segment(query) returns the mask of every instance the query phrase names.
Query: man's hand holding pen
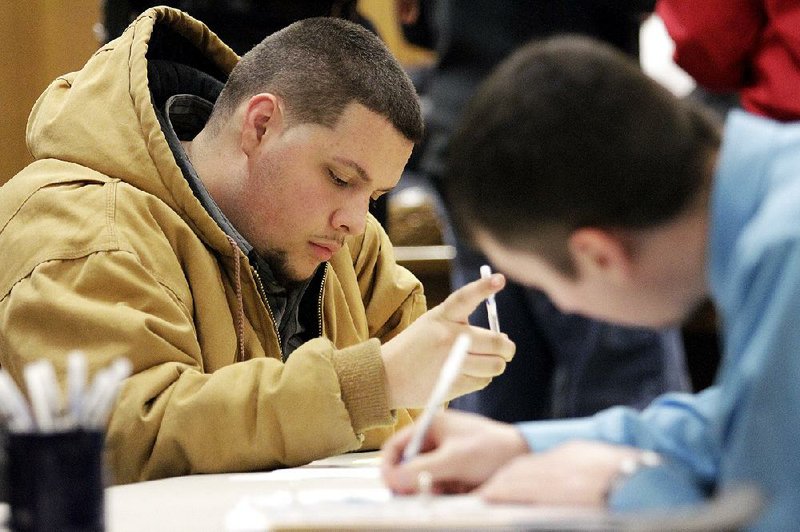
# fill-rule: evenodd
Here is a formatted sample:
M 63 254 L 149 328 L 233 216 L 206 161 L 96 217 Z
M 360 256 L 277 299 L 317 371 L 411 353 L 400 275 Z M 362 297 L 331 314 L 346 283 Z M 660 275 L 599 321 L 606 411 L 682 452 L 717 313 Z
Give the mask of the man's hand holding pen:
M 389 407 L 421 407 L 425 405 L 434 387 L 437 378 L 456 337 L 462 333 L 468 335 L 470 342 L 469 351 L 451 388 L 446 400 L 483 388 L 496 376 L 502 373 L 515 352 L 515 344 L 504 334 L 469 325 L 468 317 L 483 301 L 503 288 L 506 279 L 500 274 L 495 274 L 490 277 L 473 282 L 452 293 L 446 300 L 423 315 L 404 331 L 381 347 L 386 374 Z

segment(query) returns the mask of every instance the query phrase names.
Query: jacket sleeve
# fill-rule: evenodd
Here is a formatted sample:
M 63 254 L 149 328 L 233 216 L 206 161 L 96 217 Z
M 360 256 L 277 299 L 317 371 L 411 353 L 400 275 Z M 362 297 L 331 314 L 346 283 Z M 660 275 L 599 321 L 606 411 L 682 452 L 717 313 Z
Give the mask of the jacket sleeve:
M 277 359 L 260 357 L 214 369 L 204 368 L 192 313 L 128 251 L 110 251 L 67 260 L 48 261 L 38 265 L 28 277 L 18 282 L 3 302 L 1 314 L 5 340 L 4 365 L 19 381 L 23 364 L 40 357 L 50 358 L 63 378 L 66 352 L 77 346 L 87 353 L 92 373 L 118 356 L 127 356 L 134 365 L 134 373 L 123 386 L 107 429 L 107 453 L 117 483 L 192 473 L 255 470 L 298 465 L 323 457 L 358 449 L 362 443 L 343 400 L 334 358 L 348 356 L 348 349 L 336 350 L 325 338 L 306 343 L 284 363 Z M 377 340 L 349 349 L 377 351 Z
M 727 92 L 738 90 L 749 81 L 750 72 L 748 67 L 765 19 L 760 3 L 752 0 L 708 0 L 700 2 L 691 2 L 683 0 L 659 0 L 655 10 L 663 21 L 670 36 L 675 43 L 674 61 L 704 87 L 712 91 Z
M 651 449 L 688 465 L 699 478 L 707 480 L 716 477 L 719 447 L 716 435 L 716 426 L 719 392 L 718 387 L 711 387 L 698 394 L 673 393 L 662 396 L 641 412 L 628 407 L 614 407 L 587 418 L 523 423 L 517 425 L 533 451 L 543 451 L 570 440 L 578 439 L 591 440 Z
M 689 505 L 700 503 L 710 494 L 717 476 L 720 451 L 717 435 L 718 388 L 712 387 L 697 395 L 683 394 L 667 394 L 658 399 L 642 412 L 626 407 L 615 407 L 588 418 L 525 423 L 517 425 L 533 451 L 543 451 L 570 440 L 590 440 L 654 450 L 662 455 L 663 463 L 655 468 L 642 468 L 624 482 L 613 485 L 608 498 L 608 506 L 615 511 L 637 511 Z
M 354 266 L 362 299 L 365 305 L 370 337 L 377 338 L 383 343 L 391 339 L 407 327 L 426 311 L 426 301 L 420 281 L 404 267 L 398 265 L 395 260 L 393 247 L 385 231 L 373 217 L 369 215 L 367 227 L 360 245 L 354 248 Z

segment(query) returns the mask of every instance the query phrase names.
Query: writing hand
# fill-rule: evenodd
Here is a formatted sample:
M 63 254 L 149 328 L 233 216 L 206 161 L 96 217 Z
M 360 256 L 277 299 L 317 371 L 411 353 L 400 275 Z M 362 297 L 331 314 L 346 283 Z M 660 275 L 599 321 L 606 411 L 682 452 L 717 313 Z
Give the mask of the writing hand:
M 415 493 L 419 489 L 418 482 L 419 474 L 424 471 L 430 474 L 433 483 L 432 488 L 435 493 L 458 493 L 472 490 L 487 479 L 512 458 L 530 452 L 521 434 L 513 425 L 502 423 L 480 416 L 463 412 L 447 411 L 437 415 L 428 430 L 422 448 L 423 452 L 407 462 L 402 461 L 403 452 L 412 436 L 414 427 L 407 427 L 386 442 L 383 448 L 382 476 L 392 491 L 403 494 Z

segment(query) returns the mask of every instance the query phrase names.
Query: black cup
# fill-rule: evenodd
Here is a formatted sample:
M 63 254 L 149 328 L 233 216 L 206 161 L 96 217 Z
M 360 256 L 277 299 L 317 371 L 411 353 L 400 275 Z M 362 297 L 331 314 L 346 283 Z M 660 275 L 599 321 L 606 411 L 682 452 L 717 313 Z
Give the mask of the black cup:
M 94 431 L 75 430 L 66 432 L 44 433 L 8 433 L 7 438 L 7 472 L 12 531 L 100 531 L 104 529 L 103 433 Z

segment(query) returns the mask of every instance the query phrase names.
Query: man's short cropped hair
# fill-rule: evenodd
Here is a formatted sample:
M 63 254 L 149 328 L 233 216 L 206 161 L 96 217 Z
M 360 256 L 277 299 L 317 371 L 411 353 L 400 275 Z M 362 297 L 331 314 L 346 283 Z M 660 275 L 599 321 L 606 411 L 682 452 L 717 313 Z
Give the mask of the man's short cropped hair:
M 345 20 L 329 17 L 318 17 L 298 21 L 270 35 L 244 55 L 232 71 L 215 105 L 211 119 L 213 128 L 230 116 L 240 104 L 254 95 L 265 92 L 273 93 L 283 98 L 292 124 L 311 123 L 333 127 L 346 106 L 351 103 L 358 103 L 387 119 L 403 136 L 416 143 L 422 138 L 423 126 L 418 98 L 412 83 L 403 69 L 378 37 L 359 25 Z
M 643 73 L 635 62 L 610 46 L 585 37 L 563 36 L 527 44 L 501 64 L 479 89 L 466 110 L 459 127 L 450 142 L 445 190 L 458 229 L 469 236 L 477 227 L 512 249 L 533 252 L 566 274 L 575 274 L 567 245 L 568 236 L 577 228 L 640 229 L 658 226 L 683 212 L 700 192 L 706 189 L 710 174 L 709 160 L 720 144 L 719 128 L 712 118 L 694 105 L 678 99 Z

